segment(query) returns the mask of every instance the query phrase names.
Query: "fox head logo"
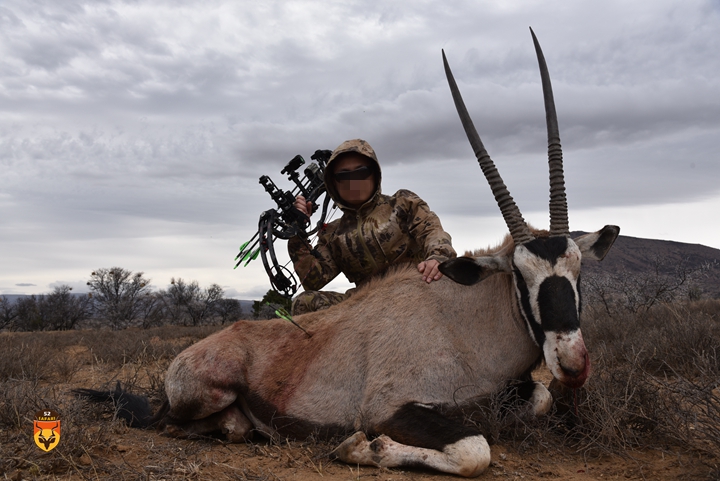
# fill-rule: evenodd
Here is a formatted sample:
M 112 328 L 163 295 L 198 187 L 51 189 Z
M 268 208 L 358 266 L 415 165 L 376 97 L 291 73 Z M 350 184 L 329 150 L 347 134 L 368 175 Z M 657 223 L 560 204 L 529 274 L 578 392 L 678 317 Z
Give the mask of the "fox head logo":
M 34 440 L 36 445 L 42 450 L 47 452 L 57 447 L 60 441 L 60 421 L 58 415 L 53 411 L 39 411 L 36 415 L 34 422 Z

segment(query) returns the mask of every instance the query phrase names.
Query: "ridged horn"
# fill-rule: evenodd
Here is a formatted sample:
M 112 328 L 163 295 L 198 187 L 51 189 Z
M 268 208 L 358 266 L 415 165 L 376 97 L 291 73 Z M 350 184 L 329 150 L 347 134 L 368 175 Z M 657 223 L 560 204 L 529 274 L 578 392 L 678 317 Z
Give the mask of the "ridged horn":
M 508 228 L 516 245 L 524 244 L 534 239 L 519 209 L 504 183 L 492 160 L 483 145 L 470 117 L 453 76 L 443 49 L 442 53 L 445 71 L 455 105 L 466 134 L 475 154 L 479 164 L 488 182 Z
M 548 156 L 550 183 L 550 199 L 549 203 L 550 223 L 550 236 L 569 236 L 569 229 L 568 210 L 564 178 L 562 150 L 560 141 L 557 117 L 551 83 L 545 59 L 538 41 L 531 27 L 530 29 L 538 60 L 542 83 L 544 99 L 548 137 Z

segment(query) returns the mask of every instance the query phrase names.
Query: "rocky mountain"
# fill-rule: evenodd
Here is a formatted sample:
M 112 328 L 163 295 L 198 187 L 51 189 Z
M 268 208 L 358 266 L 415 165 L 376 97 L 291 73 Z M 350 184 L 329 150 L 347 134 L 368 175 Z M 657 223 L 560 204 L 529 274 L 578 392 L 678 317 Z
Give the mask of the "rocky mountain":
M 583 275 L 592 275 L 605 273 L 617 275 L 623 273 L 632 274 L 648 274 L 656 271 L 662 274 L 673 275 L 681 271 L 695 273 L 693 280 L 702 291 L 703 297 L 720 298 L 720 250 L 698 244 L 692 244 L 670 241 L 639 238 L 620 235 L 609 253 L 602 262 L 589 261 L 583 263 Z M 576 237 L 583 232 L 573 232 L 570 237 Z

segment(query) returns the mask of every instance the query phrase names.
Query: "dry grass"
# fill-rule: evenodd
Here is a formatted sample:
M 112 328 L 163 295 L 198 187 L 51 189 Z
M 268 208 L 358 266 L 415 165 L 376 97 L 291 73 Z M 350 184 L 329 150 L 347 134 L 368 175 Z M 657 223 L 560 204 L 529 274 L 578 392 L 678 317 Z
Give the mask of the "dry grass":
M 126 465 L 103 461 L 98 449 L 114 449 L 119 435 L 128 435 L 129 429 L 114 419 L 114 413 L 106 407 L 79 400 L 69 394 L 70 388 L 92 379 L 100 382 L 99 387 L 108 387 L 118 380 L 136 392 L 146 395 L 157 402 L 163 395 L 163 373 L 168 364 L 180 351 L 219 328 L 206 326 L 194 328 L 164 327 L 144 330 L 106 331 L 76 331 L 0 334 L 0 343 L 4 348 L 0 353 L 0 431 L 3 441 L 0 445 L 0 475 L 35 478 L 52 477 L 62 474 L 84 479 L 103 477 L 115 479 L 149 479 L 144 470 L 138 470 Z M 61 443 L 49 453 L 41 452 L 31 440 L 34 413 L 48 408 L 61 413 Z M 192 479 L 192 468 L 189 464 L 184 467 L 174 466 L 168 478 Z M 163 468 L 152 476 L 162 478 Z M 185 474 L 177 476 L 184 469 Z
M 266 459 L 291 471 L 298 468 L 320 476 L 333 469 L 346 469 L 327 462 L 333 444 L 314 441 L 227 446 L 213 439 L 186 440 L 168 439 L 151 432 L 126 428 L 109 407 L 91 404 L 68 395 L 73 387 L 112 388 L 117 380 L 137 394 L 147 395 L 157 407 L 163 396 L 163 375 L 168 364 L 181 350 L 219 328 L 215 327 L 180 328 L 173 326 L 145 330 L 103 331 L 79 331 L 0 334 L 0 438 L 0 476 L 19 479 L 204 479 L 210 473 L 223 479 L 268 480 L 281 478 L 261 460 Z M 557 401 L 552 414 L 537 419 L 520 410 L 503 409 L 504 399 L 496 398 L 483 408 L 481 425 L 491 441 L 524 453 L 545 457 L 563 453 L 580 453 L 588 457 L 611 455 L 632 456 L 635 450 L 683 451 L 694 460 L 693 477 L 720 477 L 720 300 L 658 306 L 646 312 L 610 317 L 604 309 L 585 309 L 583 332 L 593 360 L 593 374 L 585 389 L 574 392 L 550 386 Z M 33 414 L 40 409 L 52 409 L 62 414 L 62 443 L 50 453 L 43 453 L 30 441 Z
M 490 438 L 509 444 L 520 450 L 555 452 L 569 450 L 593 457 L 612 455 L 627 456 L 637 450 L 681 451 L 692 454 L 710 479 L 718 479 L 720 473 L 720 301 L 703 301 L 699 302 L 658 306 L 646 312 L 609 317 L 604 310 L 586 312 L 583 331 L 593 362 L 593 374 L 584 388 L 576 391 L 565 388 L 553 381 L 549 387 L 556 402 L 551 415 L 537 418 L 524 414 L 522 410 L 501 411 L 502 399 L 495 399 L 492 408 L 484 414 L 490 428 Z

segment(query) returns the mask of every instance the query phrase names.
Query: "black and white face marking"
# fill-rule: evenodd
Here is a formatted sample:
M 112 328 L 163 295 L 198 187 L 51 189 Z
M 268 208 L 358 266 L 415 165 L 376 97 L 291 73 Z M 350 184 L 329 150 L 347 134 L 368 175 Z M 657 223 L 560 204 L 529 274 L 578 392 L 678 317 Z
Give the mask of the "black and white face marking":
M 542 347 L 548 366 L 556 378 L 582 384 L 587 376 L 589 363 L 580 328 L 579 318 L 580 312 L 580 296 L 578 286 L 582 255 L 579 248 L 572 239 L 565 237 L 552 237 L 537 239 L 516 247 L 513 258 L 513 272 L 516 290 L 522 314 L 526 321 L 530 334 L 538 346 Z
M 521 309 L 536 344 L 543 345 L 546 331 L 561 332 L 570 332 L 579 328 L 579 295 L 577 284 L 580 272 L 581 252 L 575 243 L 567 237 L 537 238 L 516 248 L 513 257 L 513 272 L 518 297 Z

